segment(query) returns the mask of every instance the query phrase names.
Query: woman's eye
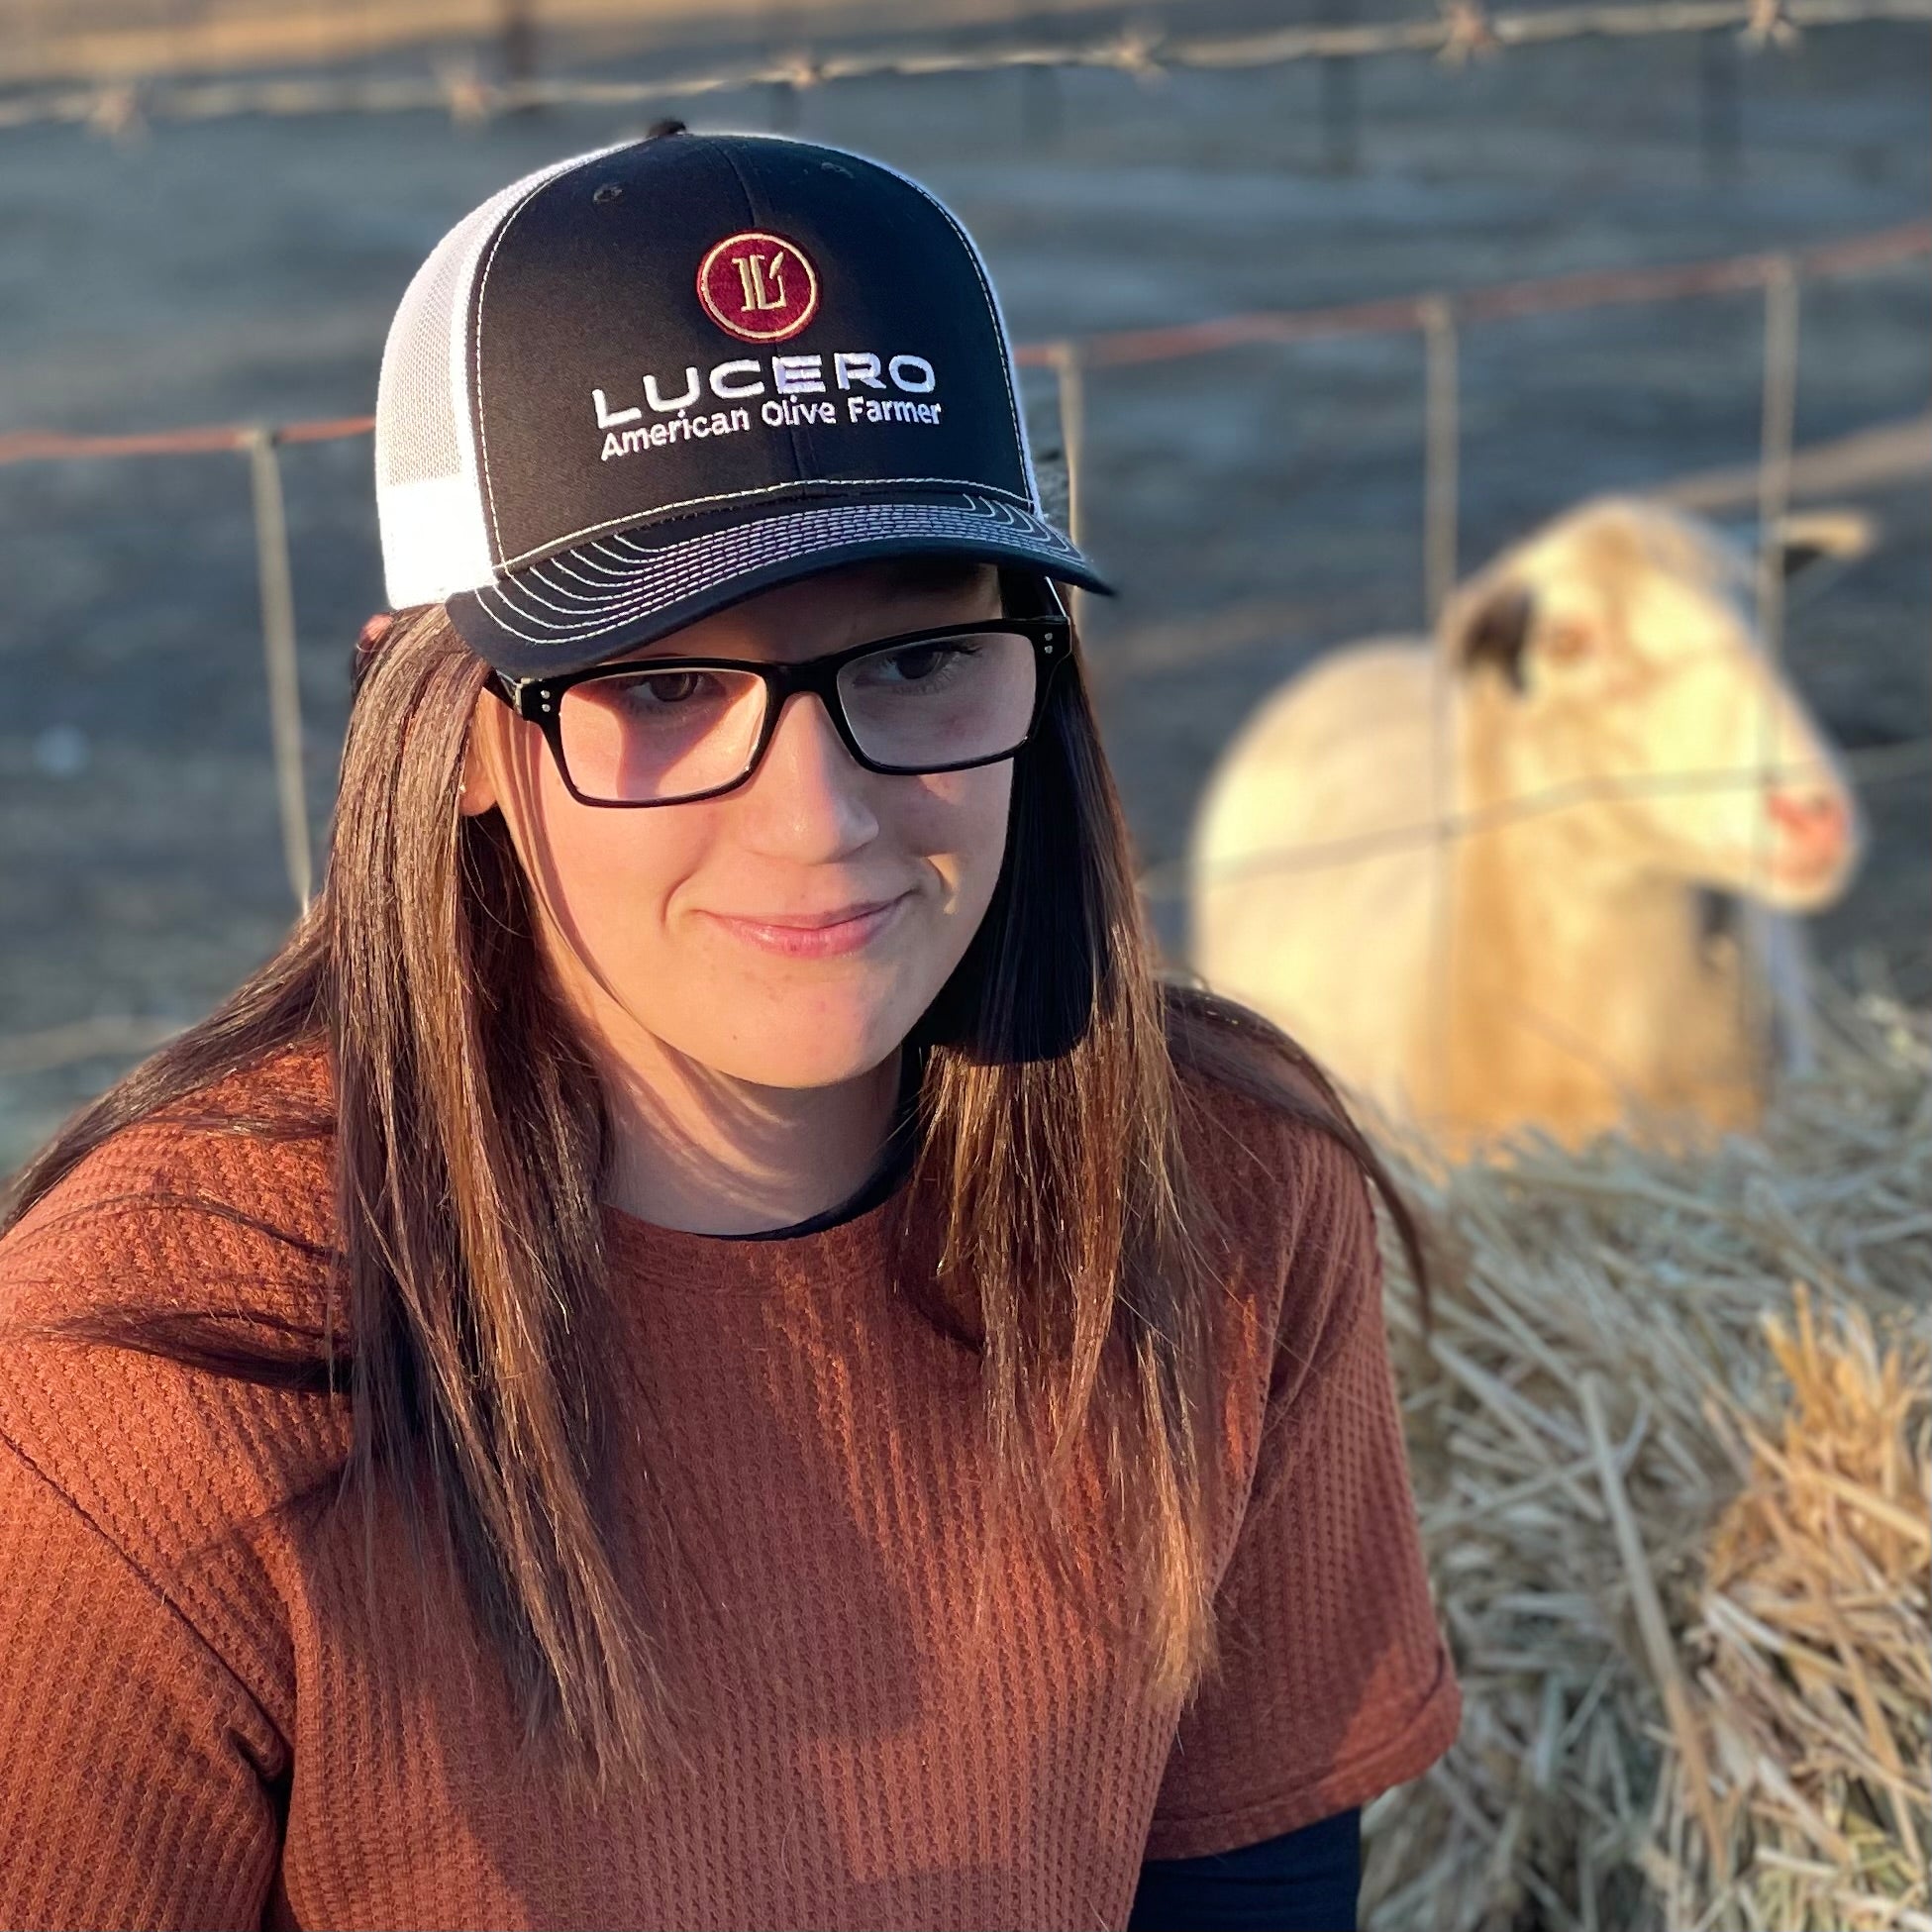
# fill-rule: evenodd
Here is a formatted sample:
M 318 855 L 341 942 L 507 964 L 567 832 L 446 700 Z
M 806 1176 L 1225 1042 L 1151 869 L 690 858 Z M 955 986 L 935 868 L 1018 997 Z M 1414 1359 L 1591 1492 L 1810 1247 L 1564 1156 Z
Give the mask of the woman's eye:
M 639 678 L 628 687 L 633 700 L 642 700 L 644 708 L 668 708 L 678 706 L 705 694 L 705 688 L 710 681 L 703 672 L 684 670 L 650 674 Z
M 876 661 L 876 668 L 883 671 L 889 681 L 908 683 L 928 680 L 954 663 L 971 658 L 976 648 L 970 640 L 940 640 L 894 650 Z

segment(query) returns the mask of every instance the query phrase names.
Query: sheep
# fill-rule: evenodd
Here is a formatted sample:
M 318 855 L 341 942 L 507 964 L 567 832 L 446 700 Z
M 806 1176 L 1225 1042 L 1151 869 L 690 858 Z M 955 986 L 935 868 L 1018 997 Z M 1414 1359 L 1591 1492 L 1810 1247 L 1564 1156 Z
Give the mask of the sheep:
M 1709 941 L 1709 894 L 1733 894 L 1781 925 L 1840 896 L 1863 855 L 1864 823 L 1834 755 L 1797 696 L 1767 661 L 1747 608 L 1754 561 L 1707 524 L 1652 501 L 1608 495 L 1584 502 L 1498 557 L 1449 597 L 1434 640 L 1372 640 L 1324 657 L 1266 700 L 1210 773 L 1188 849 L 1192 965 L 1203 980 L 1283 1025 L 1387 1124 L 1410 1123 L 1454 1157 L 1532 1125 L 1573 1146 L 1612 1128 L 1701 1138 L 1760 1120 L 1770 1070 L 1766 1012 L 1777 965 Z

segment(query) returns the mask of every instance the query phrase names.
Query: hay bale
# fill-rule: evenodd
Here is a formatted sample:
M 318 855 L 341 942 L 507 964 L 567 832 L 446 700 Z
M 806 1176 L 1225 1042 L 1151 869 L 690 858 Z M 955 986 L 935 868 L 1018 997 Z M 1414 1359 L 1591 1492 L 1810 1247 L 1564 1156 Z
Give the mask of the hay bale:
M 1705 1694 L 1705 1718 L 1731 1779 L 1734 1839 L 1759 1868 L 1751 1881 L 1762 1923 L 1795 1928 L 1900 1924 L 1899 1907 L 1923 1907 L 1932 1759 L 1932 1649 L 1927 1586 L 1932 1541 L 1926 1498 L 1932 1482 L 1932 1352 L 1919 1334 L 1882 1345 L 1863 1308 L 1842 1308 L 1823 1326 L 1801 1286 L 1791 1324 L 1768 1317 L 1765 1333 L 1792 1395 L 1775 1439 L 1740 1417 L 1753 1474 L 1713 1533 L 1702 1614 L 1685 1639 Z
M 1932 1668 L 1926 1657 L 1927 1485 L 1932 1465 L 1932 1020 L 1873 1000 L 1833 1008 L 1819 1075 L 1784 1095 L 1762 1136 L 1687 1157 L 1607 1139 L 1577 1155 L 1526 1136 L 1497 1160 L 1446 1170 L 1394 1150 L 1443 1259 L 1434 1338 L 1423 1343 L 1391 1244 L 1389 1314 L 1425 1540 L 1467 1697 L 1462 1739 L 1440 1766 L 1370 1809 L 1364 1922 L 1384 1932 L 1511 1928 L 1916 1928 L 1932 1932 L 1927 1871 Z

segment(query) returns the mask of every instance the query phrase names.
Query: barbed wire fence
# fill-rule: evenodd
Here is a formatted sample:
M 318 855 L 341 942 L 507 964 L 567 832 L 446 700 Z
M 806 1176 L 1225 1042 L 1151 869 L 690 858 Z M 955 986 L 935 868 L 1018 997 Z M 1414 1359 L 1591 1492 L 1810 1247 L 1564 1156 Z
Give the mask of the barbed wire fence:
M 1490 13 L 1476 0 L 1447 0 L 1432 19 L 1378 25 L 1296 28 L 1236 37 L 1169 38 L 1153 33 L 1086 42 L 1034 41 L 965 53 L 930 49 L 750 63 L 648 80 L 586 81 L 524 75 L 499 83 L 456 76 L 95 85 L 0 100 L 0 129 L 64 122 L 117 132 L 146 119 L 448 109 L 457 119 L 479 119 L 525 106 L 623 106 L 772 84 L 806 88 L 845 78 L 1055 66 L 1112 67 L 1152 78 L 1172 67 L 1231 68 L 1413 51 L 1461 60 L 1515 47 L 1575 38 L 1735 30 L 1757 44 L 1782 46 L 1807 27 L 1879 20 L 1932 20 L 1932 0 L 1676 0 Z M 1257 310 L 1164 328 L 1111 331 L 1020 345 L 1018 362 L 1051 373 L 1068 475 L 1069 535 L 1082 540 L 1088 380 L 1096 373 L 1213 355 L 1235 348 L 1413 334 L 1423 344 L 1421 558 L 1426 621 L 1433 627 L 1459 577 L 1460 348 L 1470 329 L 1518 318 L 1756 291 L 1764 300 L 1762 384 L 1756 473 L 1761 559 L 1756 602 L 1764 649 L 1781 673 L 1784 605 L 1773 539 L 1791 503 L 1800 292 L 1805 282 L 1866 274 L 1932 254 L 1932 220 L 1796 249 L 1679 264 L 1602 270 L 1312 308 Z M 369 436 L 373 419 L 365 417 L 210 426 L 115 437 L 21 431 L 0 436 L 0 464 L 239 454 L 249 464 L 273 768 L 285 870 L 295 903 L 305 909 L 313 893 L 314 838 L 308 815 L 292 565 L 278 452 L 290 446 Z M 1565 786 L 1474 814 L 1458 810 L 1451 797 L 1447 711 L 1439 703 L 1432 729 L 1432 811 L 1426 820 L 1366 836 L 1282 848 L 1241 860 L 1228 879 L 1345 864 L 1426 844 L 1440 849 L 1512 820 L 1567 810 L 1605 793 L 1603 786 Z M 0 1076 L 44 1069 L 106 1053 L 146 1051 L 173 1029 L 161 1022 L 113 1015 L 0 1039 Z M 1624 781 L 1614 795 L 1766 786 L 1773 775 L 1769 717 L 1756 766 Z M 1848 769 L 1869 784 L 1932 771 L 1932 738 L 1851 755 Z M 1150 901 L 1183 899 L 1195 883 L 1182 860 L 1145 869 L 1140 886 Z M 1449 918 L 1445 884 L 1433 915 L 1440 936 Z
M 470 58 L 446 58 L 428 73 L 181 79 L 111 75 L 0 97 L 0 130 L 65 124 L 123 136 L 150 122 L 197 122 L 249 115 L 283 116 L 440 112 L 461 125 L 540 108 L 629 108 L 763 89 L 802 92 L 843 81 L 1003 71 L 1106 70 L 1152 82 L 1180 71 L 1228 72 L 1316 61 L 1334 64 L 1401 53 L 1429 55 L 1454 65 L 1507 51 L 1583 39 L 1623 40 L 1732 31 L 1747 48 L 1791 48 L 1807 30 L 1871 23 L 1932 21 L 1932 0 L 1609 0 L 1605 3 L 1491 10 L 1484 0 L 1440 0 L 1433 12 L 1408 20 L 1296 26 L 1234 34 L 1172 34 L 1151 25 L 1080 38 L 1034 35 L 1002 44 L 951 51 L 925 42 L 850 52 L 801 49 L 646 77 L 602 78 L 531 73 L 527 57 L 506 59 L 507 73 L 490 77 Z
M 1252 311 L 1160 329 L 1117 331 L 1018 345 L 1016 362 L 1051 373 L 1068 475 L 1069 536 L 1083 538 L 1086 385 L 1090 373 L 1208 356 L 1237 347 L 1416 334 L 1426 342 L 1423 413 L 1423 564 L 1427 618 L 1432 626 L 1459 574 L 1458 505 L 1461 448 L 1458 378 L 1460 338 L 1470 327 L 1509 319 L 1761 290 L 1766 300 L 1758 514 L 1762 533 L 1774 531 L 1788 509 L 1797 350 L 1797 299 L 1801 282 L 1866 273 L 1932 254 L 1932 221 L 1901 226 L 1785 253 L 1755 254 L 1684 264 L 1595 271 L 1313 308 Z M 213 454 L 242 455 L 249 462 L 273 749 L 288 881 L 299 905 L 309 898 L 313 844 L 301 780 L 302 745 L 292 569 L 277 454 L 284 447 L 368 436 L 374 419 L 361 417 L 205 426 L 134 435 L 0 434 L 0 463 Z M 1768 653 L 1781 655 L 1781 593 L 1769 564 L 1760 575 L 1760 620 Z M 1148 872 L 1146 887 L 1155 896 L 1178 896 L 1174 866 Z M 1435 838 L 1450 820 L 1445 814 L 1416 830 L 1417 838 Z M 1281 864 L 1298 868 L 1302 855 L 1283 851 Z M 1523 811 L 1543 810 L 1541 800 L 1524 799 Z

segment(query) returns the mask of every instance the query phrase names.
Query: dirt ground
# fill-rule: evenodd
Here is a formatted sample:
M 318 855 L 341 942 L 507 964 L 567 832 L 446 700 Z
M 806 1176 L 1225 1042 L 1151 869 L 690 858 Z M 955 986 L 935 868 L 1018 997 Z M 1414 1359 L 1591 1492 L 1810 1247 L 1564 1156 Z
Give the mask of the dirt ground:
M 1357 166 L 1337 171 L 1325 154 L 1315 68 L 1178 75 L 1150 86 L 1110 72 L 838 84 L 801 101 L 802 131 L 878 154 L 932 182 L 980 237 L 1021 340 L 1801 244 L 1919 218 L 1928 204 L 1926 30 L 1870 25 L 1813 32 L 1796 53 L 1740 57 L 1737 164 L 1710 166 L 1700 141 L 1697 41 L 1556 46 L 1453 70 L 1408 56 L 1359 66 Z M 0 713 L 0 1169 L 127 1063 L 113 1056 L 8 1074 L 4 1040 L 103 1014 L 184 1018 L 202 1012 L 276 945 L 291 912 L 275 818 L 246 463 L 223 456 L 0 466 L 0 658 L 10 701 Z M 70 129 L 0 134 L 0 427 L 107 432 L 366 412 L 386 322 L 411 271 L 454 218 L 527 167 L 640 129 L 648 115 L 559 110 L 461 131 L 431 115 L 165 125 L 123 147 Z M 1262 694 L 1315 653 L 1359 635 L 1415 627 L 1421 613 L 1421 355 L 1407 339 L 1242 351 L 1095 375 L 1088 394 L 1085 535 L 1124 592 L 1090 604 L 1090 646 L 1106 731 L 1146 864 L 1172 859 L 1215 752 Z M 1759 434 L 1760 301 L 1747 295 L 1487 326 L 1464 343 L 1462 555 L 1468 565 L 1585 494 L 1750 459 Z M 1932 732 L 1927 490 L 1920 480 L 1861 497 L 1884 532 L 1878 551 L 1792 609 L 1788 650 L 1795 681 L 1841 745 L 1891 759 L 1866 789 L 1875 845 L 1862 880 L 1816 927 L 1819 955 L 1932 998 L 1932 774 L 1897 749 Z M 355 630 L 381 602 L 366 441 L 285 452 L 314 819 L 325 828 Z M 1804 289 L 1798 441 L 1819 441 L 1926 408 L 1932 290 L 1922 261 Z M 767 93 L 690 103 L 694 126 L 767 126 L 786 104 Z M 1042 383 L 1030 400 L 1049 440 L 1052 398 Z

